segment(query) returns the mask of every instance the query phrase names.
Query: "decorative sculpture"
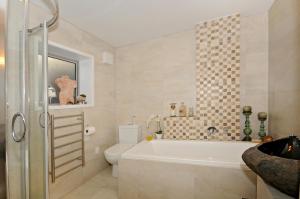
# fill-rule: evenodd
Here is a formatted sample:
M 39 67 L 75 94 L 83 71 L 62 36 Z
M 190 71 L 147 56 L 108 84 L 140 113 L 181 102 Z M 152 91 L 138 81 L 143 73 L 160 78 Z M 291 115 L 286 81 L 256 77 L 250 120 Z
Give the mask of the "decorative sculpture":
M 77 81 L 75 80 L 70 79 L 69 76 L 65 75 L 56 79 L 55 82 L 60 90 L 59 95 L 59 101 L 61 105 L 72 104 L 74 104 L 74 90 L 77 86 Z
M 245 138 L 244 136 L 243 141 L 250 141 L 253 139 L 250 136 L 252 132 L 252 129 L 250 127 L 250 122 L 249 118 L 252 113 L 252 107 L 250 106 L 247 106 L 243 107 L 243 114 L 244 114 L 246 118 L 245 123 L 245 127 L 243 131 L 243 133 L 245 134 Z

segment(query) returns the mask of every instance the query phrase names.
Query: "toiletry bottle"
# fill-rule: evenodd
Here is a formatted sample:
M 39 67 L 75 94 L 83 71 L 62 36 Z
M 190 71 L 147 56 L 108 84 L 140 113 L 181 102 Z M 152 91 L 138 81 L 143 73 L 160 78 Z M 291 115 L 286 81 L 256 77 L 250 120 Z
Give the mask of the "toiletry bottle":
M 153 139 L 153 134 L 150 132 L 148 132 L 146 136 L 146 140 L 148 141 L 152 141 Z
M 184 103 L 185 102 L 182 102 L 179 108 L 179 116 L 182 117 L 186 117 L 187 115 L 187 109 Z
M 171 103 L 170 106 L 170 117 L 176 117 L 176 103 Z
M 194 115 L 194 111 L 193 107 L 190 107 L 188 112 L 188 116 L 191 117 L 195 116 Z

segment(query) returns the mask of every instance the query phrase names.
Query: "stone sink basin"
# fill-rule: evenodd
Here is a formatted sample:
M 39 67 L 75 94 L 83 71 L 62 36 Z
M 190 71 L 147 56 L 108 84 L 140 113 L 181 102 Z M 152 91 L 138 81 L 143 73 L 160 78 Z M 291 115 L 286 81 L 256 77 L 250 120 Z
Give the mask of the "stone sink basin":
M 257 145 L 257 146 L 250 148 L 243 153 L 242 157 L 247 166 L 263 179 L 266 183 L 276 188 L 282 192 L 290 196 L 297 198 L 299 193 L 300 171 L 300 159 L 297 155 L 292 158 L 282 157 L 282 152 L 289 142 L 289 138 L 285 138 L 278 140 L 274 141 Z

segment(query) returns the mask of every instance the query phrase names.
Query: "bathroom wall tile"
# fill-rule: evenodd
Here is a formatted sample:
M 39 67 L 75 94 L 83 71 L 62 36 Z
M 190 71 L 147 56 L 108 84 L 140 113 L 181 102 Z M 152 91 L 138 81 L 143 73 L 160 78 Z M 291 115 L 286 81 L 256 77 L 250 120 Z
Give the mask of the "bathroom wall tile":
M 168 114 L 169 106 L 170 102 L 179 102 L 183 101 L 190 106 L 194 106 L 195 91 L 193 82 L 195 81 L 194 70 L 194 43 L 193 30 L 137 44 L 119 48 L 116 53 L 117 57 L 116 83 L 116 93 L 117 103 L 116 107 L 118 123 L 126 123 L 131 121 L 131 116 L 136 115 L 136 122 L 143 127 L 143 132 L 146 133 L 146 121 L 151 114 Z
M 296 0 L 285 1 L 283 0 L 277 0 L 272 6 L 269 13 L 269 48 L 270 52 L 269 57 L 269 100 L 270 122 L 269 127 L 271 135 L 277 138 L 285 137 L 292 134 L 300 136 L 300 126 L 298 121 L 300 108 L 299 102 L 300 94 L 299 96 L 300 86 L 300 67 L 299 69 L 300 61 L 300 2 Z
M 260 123 L 257 118 L 258 112 L 268 112 L 268 73 L 269 69 L 268 56 L 268 17 L 267 13 L 266 13 L 255 16 L 242 17 L 241 22 L 241 91 L 241 107 L 248 105 L 252 106 L 253 110 L 251 118 L 251 127 L 253 131 L 251 136 L 254 138 L 258 138 L 258 134 Z M 241 125 L 244 126 L 245 118 L 241 112 Z M 267 129 L 268 123 L 268 119 L 265 123 Z
M 186 106 L 195 108 L 196 104 L 196 53 L 195 30 L 189 30 L 184 32 L 169 35 L 156 39 L 123 47 L 116 49 L 116 111 L 117 123 L 126 123 L 131 121 L 132 115 L 136 116 L 135 121 L 143 127 L 143 132 L 154 131 L 157 129 L 146 130 L 146 121 L 151 114 L 160 114 L 164 116 L 169 116 L 170 102 L 176 102 L 178 107 L 179 102 L 185 102 Z M 251 120 L 252 124 L 253 132 L 258 132 L 259 127 L 259 123 L 256 117 L 257 112 L 264 111 L 268 111 L 267 89 L 268 57 L 268 26 L 267 13 L 255 16 L 241 16 L 241 36 L 240 40 L 241 50 L 240 78 L 241 106 L 248 105 L 253 106 L 254 113 Z M 219 129 L 220 133 L 216 136 L 226 140 L 231 139 L 231 135 L 227 137 L 226 128 L 224 129 Z M 204 123 L 195 122 L 198 127 L 198 135 L 204 136 L 205 130 Z M 241 114 L 240 118 L 241 126 L 243 126 L 243 117 Z M 242 127 L 239 132 L 242 136 Z

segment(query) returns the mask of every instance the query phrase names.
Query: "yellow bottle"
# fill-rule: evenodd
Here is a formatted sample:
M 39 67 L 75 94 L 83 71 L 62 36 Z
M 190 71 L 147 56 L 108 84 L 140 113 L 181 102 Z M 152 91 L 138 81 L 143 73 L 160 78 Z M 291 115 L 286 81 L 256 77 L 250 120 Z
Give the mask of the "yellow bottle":
M 150 133 L 149 132 L 146 136 L 146 140 L 148 141 L 152 141 L 153 139 L 153 135 Z

